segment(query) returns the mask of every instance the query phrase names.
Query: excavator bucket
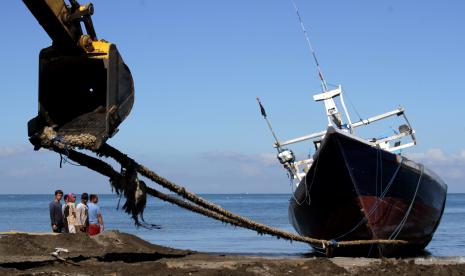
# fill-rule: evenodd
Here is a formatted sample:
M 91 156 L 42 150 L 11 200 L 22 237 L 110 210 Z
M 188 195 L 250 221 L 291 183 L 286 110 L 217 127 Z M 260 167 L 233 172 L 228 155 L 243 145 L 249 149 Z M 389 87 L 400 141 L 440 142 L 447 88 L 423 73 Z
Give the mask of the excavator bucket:
M 134 88 L 132 76 L 128 68 L 124 63 L 115 45 L 101 42 L 107 49 L 100 55 L 93 56 L 85 55 L 76 56 L 72 55 L 62 55 L 52 47 L 41 50 L 39 61 L 39 115 L 29 123 L 29 135 L 32 136 L 36 133 L 40 133 L 45 126 L 52 127 L 61 136 L 78 136 L 82 134 L 95 137 L 95 143 L 89 146 L 96 149 L 107 139 L 114 135 L 118 126 L 130 113 L 134 99 Z
M 130 112 L 134 101 L 134 86 L 131 72 L 124 62 L 115 45 L 103 40 L 97 40 L 90 19 L 93 9 L 85 13 L 89 6 L 79 6 L 76 1 L 71 1 L 71 6 L 66 6 L 63 0 L 23 0 L 52 39 L 54 43 L 49 47 L 41 50 L 39 57 L 39 109 L 38 116 L 31 120 L 28 125 L 28 132 L 32 143 L 38 146 L 40 138 L 45 129 L 53 129 L 55 136 L 69 139 L 86 137 L 86 144 L 78 145 L 96 150 L 109 138 L 117 132 L 117 128 Z M 84 21 L 88 33 L 83 36 L 79 20 Z

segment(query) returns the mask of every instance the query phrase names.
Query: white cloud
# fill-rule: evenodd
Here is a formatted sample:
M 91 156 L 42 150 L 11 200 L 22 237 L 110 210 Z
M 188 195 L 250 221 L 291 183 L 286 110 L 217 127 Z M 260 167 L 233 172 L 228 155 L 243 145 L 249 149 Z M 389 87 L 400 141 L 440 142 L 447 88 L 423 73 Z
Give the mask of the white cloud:
M 210 152 L 202 153 L 202 158 L 207 160 L 209 162 L 224 168 L 228 168 L 229 170 L 244 176 L 259 178 L 267 178 L 271 170 L 278 172 L 280 168 L 280 166 L 275 154 L 270 153 L 252 154 L 247 154 L 231 151 L 214 151 Z
M 32 146 L 20 145 L 16 145 L 14 146 L 0 146 L 0 158 L 3 157 L 10 157 L 25 154 L 23 153 L 28 153 L 32 151 Z
M 244 164 L 240 164 L 239 167 L 239 168 L 243 174 L 248 176 L 255 177 L 259 177 L 264 175 L 264 172 L 260 170 L 260 169 L 255 166 L 252 166 Z
M 269 166 L 278 164 L 278 160 L 277 159 L 276 154 L 268 153 L 264 153 L 259 155 L 259 161 L 261 164 Z
M 449 154 L 445 153 L 440 149 L 430 149 L 425 152 L 421 153 L 412 153 L 407 155 L 407 157 L 413 160 L 427 164 L 434 165 L 454 165 L 461 164 L 465 165 L 465 150 L 462 150 L 456 153 Z
M 40 174 L 50 173 L 50 171 L 44 166 L 39 166 L 37 167 L 31 167 L 13 168 L 6 172 L 8 177 L 9 176 L 10 176 L 14 178 L 21 178 L 33 176 L 36 176 Z
M 206 152 L 202 154 L 202 157 L 209 160 L 221 161 L 225 161 L 225 160 L 229 161 L 240 162 L 249 162 L 251 161 L 251 157 L 245 154 L 239 153 L 240 152 L 228 151 L 209 151 L 211 152 Z
M 241 164 L 249 164 L 249 165 L 253 164 L 263 166 L 274 166 L 277 164 L 279 164 L 276 158 L 276 155 L 269 153 L 263 153 L 254 155 L 231 151 L 213 151 L 207 152 L 202 154 L 202 158 L 207 159 L 214 162 L 223 161 L 231 162 Z
M 460 157 L 465 160 L 465 150 L 462 150 L 460 153 Z
M 465 181 L 465 175 L 464 168 L 450 168 L 445 170 L 445 174 L 448 178 L 453 179 L 458 179 L 456 180 L 464 179 Z
M 435 172 L 449 185 L 449 192 L 465 192 L 465 150 L 461 150 L 454 153 L 446 153 L 440 149 L 430 149 L 425 152 L 408 154 L 407 157 L 415 161 L 422 163 Z

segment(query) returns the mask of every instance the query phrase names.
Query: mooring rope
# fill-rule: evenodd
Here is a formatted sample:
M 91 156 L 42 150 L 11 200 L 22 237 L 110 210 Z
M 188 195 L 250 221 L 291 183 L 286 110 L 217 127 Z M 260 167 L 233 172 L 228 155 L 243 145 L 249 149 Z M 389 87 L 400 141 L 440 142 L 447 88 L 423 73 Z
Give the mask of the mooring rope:
M 113 147 L 105 143 L 96 151 L 90 146 L 85 143 L 79 143 L 78 139 L 73 139 L 73 145 L 83 149 L 88 149 L 98 154 L 99 156 L 110 157 L 117 161 L 122 167 L 121 173 L 114 170 L 112 166 L 102 160 L 77 151 L 73 149 L 63 147 L 63 141 L 54 139 L 54 133 L 49 131 L 47 135 L 43 135 L 40 142 L 35 146 L 43 147 L 61 154 L 66 153 L 67 157 L 77 163 L 108 177 L 112 185 L 118 194 L 124 193 L 127 200 L 128 200 L 123 208 L 126 212 L 131 214 L 138 224 L 137 215 L 140 215 L 145 207 L 145 196 L 143 201 L 143 206 L 140 205 L 141 200 L 138 200 L 138 193 L 145 193 L 181 207 L 217 220 L 237 226 L 249 229 L 257 232 L 260 234 L 266 234 L 292 241 L 304 242 L 314 246 L 320 246 L 327 248 L 361 245 L 382 244 L 407 244 L 407 241 L 399 240 L 361 240 L 339 241 L 319 239 L 304 236 L 274 228 L 233 213 L 188 191 L 187 189 L 164 178 Z M 176 197 L 165 194 L 151 187 L 148 187 L 142 180 L 138 180 L 137 173 L 151 180 L 170 191 L 175 193 L 186 200 L 182 200 Z M 90 141 L 86 135 L 80 137 L 86 137 L 85 141 Z

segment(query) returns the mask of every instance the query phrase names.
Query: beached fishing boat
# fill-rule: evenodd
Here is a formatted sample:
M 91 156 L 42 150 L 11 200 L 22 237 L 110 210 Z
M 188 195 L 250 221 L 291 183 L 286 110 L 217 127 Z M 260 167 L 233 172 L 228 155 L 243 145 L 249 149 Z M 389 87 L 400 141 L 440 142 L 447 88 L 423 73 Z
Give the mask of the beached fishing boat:
M 416 254 L 427 246 L 439 224 L 446 203 L 447 185 L 436 174 L 421 164 L 413 161 L 403 155 L 402 150 L 417 145 L 415 132 L 406 116 L 404 108 L 400 107 L 392 111 L 353 123 L 346 107 L 341 86 L 330 89 L 326 82 L 296 6 L 295 6 L 303 30 L 315 60 L 323 91 L 313 97 L 315 101 L 324 103 L 328 126 L 326 130 L 282 142 L 278 140 L 267 118 L 266 111 L 257 97 L 261 110 L 276 141 L 274 145 L 278 152 L 277 158 L 284 167 L 296 187 L 289 205 L 289 220 L 299 234 L 314 238 L 335 241 L 334 255 L 387 256 Z M 401 120 L 397 129 L 391 128 L 392 135 L 370 137 L 360 134 L 359 128 L 387 120 Z M 352 247 L 348 249 L 338 248 L 337 242 L 343 240 L 377 240 L 380 239 L 393 239 L 409 241 L 407 245 L 373 245 Z M 313 153 L 299 160 L 291 149 L 285 146 L 311 141 L 309 146 L 313 147 Z
M 430 241 L 440 221 L 446 201 L 447 185 L 433 172 L 421 164 L 413 161 L 402 155 L 401 150 L 416 145 L 415 133 L 405 115 L 405 110 L 401 108 L 367 119 L 352 123 L 349 114 L 345 113 L 348 123 L 343 122 L 334 100 L 335 96 L 342 99 L 342 89 L 338 88 L 314 96 L 315 100 L 324 101 L 330 125 L 326 130 L 283 142 L 276 141 L 275 146 L 278 151 L 277 157 L 297 186 L 289 203 L 289 220 L 299 234 L 314 238 L 338 241 L 344 240 L 395 239 L 409 241 L 408 245 L 394 245 L 360 246 L 345 252 L 336 248 L 334 254 L 351 255 L 396 255 L 413 254 L 425 248 Z M 401 124 L 393 135 L 385 137 L 367 139 L 357 135 L 356 129 L 390 117 L 399 117 L 405 119 L 405 124 Z M 309 141 L 313 141 L 314 154 L 305 159 L 297 160 L 293 151 L 284 147 L 293 144 Z

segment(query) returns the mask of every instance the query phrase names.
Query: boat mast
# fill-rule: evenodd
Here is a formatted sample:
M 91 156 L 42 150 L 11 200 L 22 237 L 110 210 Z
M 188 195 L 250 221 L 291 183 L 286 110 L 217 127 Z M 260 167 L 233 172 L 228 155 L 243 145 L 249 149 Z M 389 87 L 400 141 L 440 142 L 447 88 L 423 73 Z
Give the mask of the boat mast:
M 317 68 L 318 74 L 323 92 L 323 93 L 313 96 L 316 101 L 324 100 L 324 102 L 328 119 L 328 127 L 334 124 L 340 129 L 342 129 L 344 125 L 342 121 L 342 118 L 338 110 L 335 102 L 333 98 L 337 96 L 340 96 L 342 106 L 348 122 L 347 127 L 351 133 L 353 133 L 353 129 L 351 120 L 347 109 L 342 96 L 342 91 L 341 86 L 334 90 L 329 90 L 326 80 L 323 75 L 321 67 L 310 39 L 307 31 L 304 24 L 298 8 L 294 0 L 291 1 L 294 7 L 307 43 L 307 44 L 312 55 Z

